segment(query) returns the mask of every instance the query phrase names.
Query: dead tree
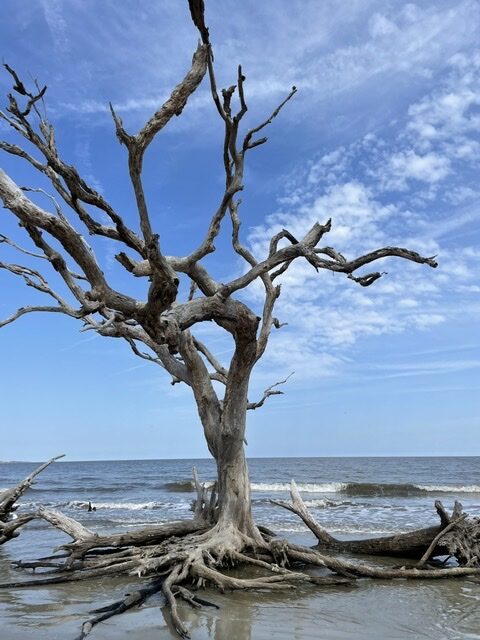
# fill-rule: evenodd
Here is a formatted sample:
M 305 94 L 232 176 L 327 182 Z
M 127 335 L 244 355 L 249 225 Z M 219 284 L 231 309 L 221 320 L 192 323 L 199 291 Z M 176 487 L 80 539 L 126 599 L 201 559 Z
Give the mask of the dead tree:
M 47 574 L 31 582 L 42 584 L 116 574 L 163 575 L 154 585 L 166 595 L 175 628 L 181 636 L 189 635 L 177 612 L 176 598 L 184 597 L 192 604 L 196 601 L 183 585 L 209 583 L 222 589 L 291 588 L 300 583 L 322 584 L 327 578 L 307 575 L 291 565 L 311 564 L 332 570 L 340 583 L 358 576 L 397 577 L 398 572 L 341 560 L 274 539 L 252 519 L 249 480 L 244 445 L 247 411 L 258 408 L 279 390 L 272 385 L 257 402 L 247 396 L 252 370 L 265 352 L 272 328 L 281 326 L 273 311 L 280 292 L 279 278 L 295 261 L 305 260 L 320 274 L 326 271 L 342 274 L 366 288 L 382 277 L 381 271 L 365 272 L 361 270 L 383 258 L 395 257 L 436 268 L 437 261 L 404 248 L 385 247 L 351 259 L 322 242 L 333 222 L 317 223 L 300 239 L 285 229 L 272 237 L 267 255 L 255 257 L 240 239 L 239 193 L 243 188 L 244 165 L 249 154 L 268 140 L 262 134 L 297 91 L 294 86 L 280 105 L 259 125 L 243 130 L 243 120 L 248 108 L 245 93 L 245 77 L 240 66 L 235 84 L 219 92 L 216 85 L 212 49 L 204 19 L 203 0 L 189 0 L 192 17 L 201 38 L 187 74 L 137 134 L 127 132 L 112 105 L 111 111 L 118 140 L 127 149 L 129 174 L 138 212 L 138 229 L 128 227 L 123 216 L 60 155 L 54 129 L 41 108 L 47 87 L 29 90 L 13 69 L 5 65 L 14 82 L 7 109 L 0 115 L 28 145 L 27 150 L 9 141 L 0 142 L 2 150 L 24 161 L 49 180 L 54 191 L 48 209 L 40 206 L 1 169 L 0 196 L 8 215 L 15 216 L 32 246 L 25 247 L 2 235 L 0 240 L 48 269 L 0 261 L 0 267 L 46 296 L 45 305 L 22 307 L 0 323 L 2 327 L 32 312 L 60 313 L 76 319 L 100 335 L 126 341 L 134 354 L 164 368 L 174 383 L 184 383 L 192 390 L 208 448 L 217 465 L 216 496 L 200 491 L 194 520 L 127 534 L 98 536 L 61 514 L 43 509 L 22 517 L 43 518 L 70 535 L 73 541 L 63 547 L 63 562 L 58 567 L 58 559 L 42 561 L 41 568 L 51 563 Z M 223 161 L 226 185 L 198 246 L 187 256 L 167 255 L 152 222 L 142 178 L 143 158 L 150 144 L 173 117 L 180 115 L 206 74 L 210 84 L 212 101 L 224 128 Z M 79 229 L 79 225 L 91 235 L 106 238 L 117 248 L 116 258 L 130 275 L 145 282 L 145 298 L 135 299 L 112 286 Z M 246 264 L 242 274 L 225 283 L 218 281 L 202 262 L 213 251 L 222 226 L 230 222 L 232 233 L 232 249 Z M 195 327 L 211 320 L 233 337 L 235 349 L 228 367 L 224 367 L 210 349 L 195 336 Z M 237 296 L 258 280 L 264 285 L 264 303 L 260 316 Z M 445 570 L 403 570 L 401 577 L 442 577 L 446 575 L 470 575 L 479 569 L 464 567 Z M 260 577 L 243 579 L 225 575 L 220 568 L 233 564 L 255 564 Z M 60 295 L 50 283 L 48 268 L 64 281 L 69 296 Z M 186 301 L 178 298 L 180 278 L 189 278 L 192 291 Z M 117 613 L 129 607 L 125 603 L 111 610 Z M 225 391 L 218 393 L 213 382 L 220 383 Z M 82 638 L 92 627 L 87 623 Z
M 480 519 L 468 517 L 463 511 L 462 505 L 457 501 L 450 517 L 440 500 L 435 502 L 435 507 L 440 519 L 439 525 L 410 531 L 405 533 L 379 537 L 353 540 L 340 540 L 332 536 L 311 514 L 305 504 L 293 479 L 290 490 L 291 502 L 271 499 L 271 503 L 284 508 L 298 515 L 315 536 L 318 542 L 315 548 L 324 551 L 328 549 L 345 553 L 379 556 L 387 556 L 417 559 L 416 567 L 422 566 L 431 558 L 438 556 L 454 557 L 461 566 L 479 565 L 480 555 Z

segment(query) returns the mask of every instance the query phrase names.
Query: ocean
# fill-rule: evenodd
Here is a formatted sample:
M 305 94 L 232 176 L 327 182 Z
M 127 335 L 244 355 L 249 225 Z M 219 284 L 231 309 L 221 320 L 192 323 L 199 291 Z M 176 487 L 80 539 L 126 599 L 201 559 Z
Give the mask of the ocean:
M 471 516 L 480 516 L 480 457 L 399 458 L 270 458 L 249 460 L 253 508 L 256 520 L 284 537 L 307 544 L 314 544 L 315 540 L 298 517 L 269 503 L 270 498 L 288 499 L 290 479 L 294 478 L 307 506 L 323 526 L 334 536 L 345 539 L 398 533 L 438 523 L 433 501 L 440 499 L 449 510 L 457 498 Z M 480 638 L 480 582 L 476 579 L 457 581 L 452 579 L 433 584 L 385 583 L 380 593 L 378 583 L 366 582 L 345 594 L 345 588 L 328 589 L 327 595 L 301 590 L 300 596 L 237 594 L 219 597 L 228 603 L 227 611 L 233 612 L 239 626 L 227 631 L 231 614 L 200 613 L 191 623 L 200 627 L 193 633 L 196 638 L 266 638 L 269 615 L 273 607 L 276 615 L 288 605 L 298 609 L 303 631 L 295 631 L 288 615 L 279 637 L 312 638 L 449 638 L 453 639 Z M 21 499 L 18 513 L 43 505 L 60 510 L 98 532 L 128 530 L 148 524 L 191 517 L 190 507 L 194 496 L 191 478 L 194 465 L 202 481 L 211 483 L 216 475 L 213 460 L 168 460 L 56 462 L 43 472 L 35 484 Z M 25 590 L 0 595 L 0 638 L 64 638 L 79 625 L 92 597 L 96 606 L 110 600 L 105 582 L 95 585 L 66 585 L 57 588 Z M 29 559 L 49 554 L 53 546 L 66 540 L 43 521 L 35 521 L 15 540 L 0 548 L 0 575 L 3 581 L 19 576 L 9 563 L 16 558 Z M 34 463 L 0 463 L 0 488 L 14 485 L 34 468 Z M 138 613 L 125 615 L 93 631 L 91 638 L 127 638 L 129 621 Z M 157 637 L 174 638 L 157 611 L 154 626 Z M 148 638 L 152 606 L 143 607 L 143 631 L 139 638 Z M 390 598 L 382 610 L 377 608 L 388 593 Z M 112 581 L 115 591 L 125 588 L 121 582 Z M 247 611 L 253 607 L 257 614 L 248 614 L 249 622 L 244 620 Z M 89 501 L 97 510 L 88 513 Z M 197 623 L 214 619 L 212 625 Z M 372 609 L 367 616 L 365 607 Z

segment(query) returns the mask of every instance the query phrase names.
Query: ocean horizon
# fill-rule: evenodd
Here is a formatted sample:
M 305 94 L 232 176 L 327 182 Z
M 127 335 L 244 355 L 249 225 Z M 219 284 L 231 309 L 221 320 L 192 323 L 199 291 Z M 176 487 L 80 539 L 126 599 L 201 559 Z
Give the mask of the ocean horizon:
M 480 453 L 472 455 L 451 453 L 447 454 L 405 454 L 359 455 L 353 454 L 331 455 L 284 456 L 247 456 L 247 460 L 288 459 L 338 459 L 349 458 L 359 459 L 382 458 L 418 458 L 422 459 L 437 458 L 476 458 L 480 457 Z M 167 457 L 163 458 L 155 457 L 149 457 L 139 458 L 135 457 L 95 458 L 70 458 L 58 460 L 56 464 L 68 462 L 113 462 L 117 461 L 128 462 L 159 461 L 211 460 L 211 456 L 200 456 L 196 457 Z M 25 464 L 40 464 L 49 458 L 26 459 L 12 459 L 4 460 L 0 459 L 0 464 L 24 463 Z

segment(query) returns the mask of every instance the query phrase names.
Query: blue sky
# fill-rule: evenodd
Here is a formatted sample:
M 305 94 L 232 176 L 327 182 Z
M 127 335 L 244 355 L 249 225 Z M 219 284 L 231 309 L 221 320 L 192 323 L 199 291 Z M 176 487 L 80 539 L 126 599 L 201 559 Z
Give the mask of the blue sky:
M 295 84 L 300 90 L 268 131 L 269 143 L 250 153 L 242 198 L 242 237 L 258 258 L 265 255 L 270 237 L 283 227 L 299 234 L 316 220 L 334 219 L 328 243 L 350 257 L 384 245 L 406 246 L 427 255 L 437 254 L 441 266 L 436 270 L 392 259 L 380 266 L 389 274 L 367 289 L 330 272 L 316 274 L 308 264 L 298 263 L 285 275 L 276 315 L 288 325 L 273 335 L 267 353 L 252 382 L 252 401 L 265 387 L 294 371 L 282 396 L 271 398 L 263 409 L 249 414 L 249 456 L 320 455 L 480 455 L 480 336 L 480 206 L 478 180 L 480 157 L 480 6 L 478 1 L 382 2 L 378 0 L 241 2 L 207 2 L 207 20 L 214 45 L 218 85 L 226 87 L 235 81 L 237 63 L 243 64 L 249 108 L 247 126 L 259 123 Z M 135 226 L 124 148 L 116 141 L 107 103 L 112 100 L 128 131 L 137 131 L 188 69 L 197 39 L 184 1 L 4 0 L 0 7 L 0 55 L 26 79 L 33 76 L 48 85 L 47 104 L 62 154 Z M 158 367 L 133 357 L 126 344 L 82 332 L 73 319 L 30 315 L 0 330 L 2 415 L 1 459 L 41 459 L 64 451 L 70 459 L 204 457 L 207 453 L 189 389 L 174 385 Z M 222 190 L 222 127 L 205 83 L 149 150 L 144 174 L 155 226 L 161 235 L 163 251 L 169 255 L 189 252 L 204 233 Z M 39 298 L 12 276 L 0 270 L 0 318 Z M 115 249 L 102 240 L 91 240 L 107 274 L 117 286 L 143 297 L 145 283 L 133 282 L 114 258 Z M 219 280 L 234 276 L 244 268 L 230 250 L 227 224 L 215 254 L 206 261 Z M 45 186 L 28 168 L 4 154 L 0 164 L 20 185 Z M 225 363 L 231 353 L 231 342 L 210 325 L 197 331 Z M 29 245 L 6 211 L 1 211 L 0 232 Z M 253 289 L 245 299 L 260 309 L 260 289 Z M 15 261 L 18 257 L 2 244 L 0 260 Z M 8 74 L 0 74 L 0 94 L 9 92 Z M 7 126 L 0 121 L 0 138 L 15 140 Z

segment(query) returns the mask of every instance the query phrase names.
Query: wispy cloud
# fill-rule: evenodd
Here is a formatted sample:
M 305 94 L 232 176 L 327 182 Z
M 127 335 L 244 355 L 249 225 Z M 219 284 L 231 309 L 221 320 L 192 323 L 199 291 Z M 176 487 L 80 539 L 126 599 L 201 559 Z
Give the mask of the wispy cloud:
M 438 360 L 415 362 L 404 364 L 395 363 L 370 364 L 374 378 L 374 371 L 380 371 L 383 378 L 436 375 L 448 375 L 452 373 L 467 371 L 480 368 L 480 359 L 454 359 L 452 360 Z
M 68 351 L 74 349 L 85 346 L 88 343 L 99 338 L 99 334 L 95 334 L 88 337 L 84 338 L 81 340 L 71 343 L 71 344 L 61 348 L 60 351 Z
M 310 125 L 321 124 L 318 120 L 319 108 L 323 114 L 337 94 L 363 95 L 368 104 L 369 84 L 372 79 L 382 76 L 384 85 L 397 88 L 406 76 L 429 82 L 451 56 L 468 48 L 475 39 L 480 22 L 476 2 L 467 0 L 456 3 L 447 1 L 424 7 L 413 4 L 387 6 L 378 0 L 319 3 L 315 0 L 291 0 L 287 10 L 273 10 L 269 5 L 248 0 L 240 5 L 232 0 L 207 6 L 207 17 L 215 48 L 219 86 L 228 86 L 235 80 L 237 63 L 242 63 L 247 79 L 246 89 L 253 111 L 265 111 L 295 83 L 303 93 L 285 117 L 295 118 L 301 113 L 309 117 Z M 45 25 L 59 56 L 48 65 L 55 70 L 49 79 L 58 112 L 64 111 L 68 117 L 102 115 L 106 118 L 108 101 L 112 100 L 120 110 L 142 118 L 159 104 L 180 79 L 188 66 L 197 38 L 185 3 L 171 2 L 138 4 L 132 0 L 122 2 L 86 0 L 37 0 L 41 7 L 43 20 L 39 20 L 35 6 L 31 8 L 24 28 L 35 26 L 36 39 L 42 39 Z M 202 97 L 190 110 L 204 112 L 211 105 L 206 86 Z M 43 48 L 36 46 L 36 54 L 40 65 Z
M 464 56 L 452 58 L 449 72 L 433 90 L 405 109 L 382 135 L 367 134 L 349 145 L 334 148 L 313 160 L 308 160 L 293 171 L 277 211 L 266 218 L 266 223 L 250 230 L 250 243 L 255 256 L 267 255 L 269 238 L 284 227 L 300 237 L 317 221 L 333 218 L 333 228 L 325 242 L 350 257 L 384 245 L 401 244 L 427 255 L 439 255 L 441 267 L 437 272 L 396 260 L 382 261 L 378 268 L 390 273 L 368 290 L 362 290 L 338 274 L 316 274 L 308 263 L 295 263 L 281 279 L 283 288 L 278 307 L 279 318 L 289 318 L 288 338 L 273 335 L 271 362 L 293 359 L 310 363 L 300 373 L 306 377 L 345 371 L 342 360 L 361 338 L 422 330 L 463 318 L 479 318 L 479 289 L 476 276 L 480 269 L 480 256 L 474 245 L 457 246 L 451 235 L 461 229 L 479 228 L 480 211 L 478 203 L 466 204 L 477 193 L 474 171 L 478 170 L 476 153 L 457 153 L 461 146 L 475 149 L 473 135 L 480 131 L 478 116 L 480 69 L 476 53 L 468 59 Z M 476 360 L 453 360 L 442 364 L 414 365 L 387 374 L 398 376 L 459 371 L 478 366 Z M 376 17 L 372 29 L 386 34 L 394 27 Z M 332 360 L 320 362 L 313 357 L 314 352 L 330 354 Z M 456 205 L 448 195 L 452 193 L 458 194 Z M 290 345 L 287 351 L 283 347 L 286 341 Z
M 42 8 L 45 20 L 48 26 L 55 48 L 64 52 L 69 49 L 69 26 L 64 13 L 64 4 L 59 0 L 40 0 L 40 4 Z

